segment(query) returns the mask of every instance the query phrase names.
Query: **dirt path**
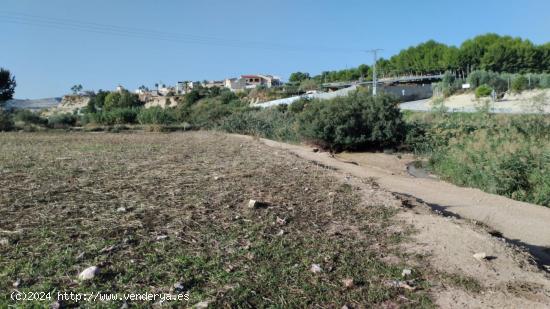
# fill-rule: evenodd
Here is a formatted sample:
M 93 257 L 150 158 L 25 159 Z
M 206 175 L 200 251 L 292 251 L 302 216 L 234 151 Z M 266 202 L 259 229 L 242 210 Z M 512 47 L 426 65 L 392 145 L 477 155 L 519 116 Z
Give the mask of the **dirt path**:
M 458 187 L 438 180 L 414 178 L 406 173 L 406 165 L 413 158 L 381 154 L 344 154 L 334 157 L 327 153 L 313 152 L 311 148 L 265 140 L 260 141 L 276 149 L 289 151 L 301 157 L 335 169 L 343 175 L 361 180 L 372 179 L 381 186 L 380 194 L 393 193 L 398 203 L 410 209 L 399 214 L 399 219 L 413 226 L 417 232 L 406 250 L 429 256 L 431 266 L 439 272 L 457 279 L 464 288 L 451 287 L 443 284 L 431 288 L 439 306 L 445 308 L 550 308 L 550 276 L 534 263 L 530 255 L 520 250 L 507 240 L 526 245 L 531 252 L 537 254 L 539 263 L 548 261 L 548 252 L 545 248 L 550 247 L 550 233 L 548 229 L 550 218 L 550 209 L 526 203 L 519 202 L 473 189 Z M 472 255 L 480 252 L 485 252 L 490 259 L 477 261 Z M 459 216 L 441 216 L 445 212 L 455 213 Z M 468 278 L 480 284 L 470 286 Z M 487 226 L 475 222 L 484 222 Z
M 459 187 L 443 181 L 438 180 L 412 177 L 406 172 L 406 165 L 412 161 L 412 157 L 406 156 L 400 159 L 393 155 L 378 153 L 344 153 L 332 158 L 329 153 L 316 153 L 307 147 L 280 143 L 268 140 L 263 140 L 267 145 L 287 149 L 307 159 L 318 161 L 359 177 L 373 177 L 384 188 L 390 191 L 419 199 L 440 211 L 453 213 L 461 217 L 482 222 L 509 240 L 519 245 L 525 246 L 544 265 L 550 265 L 550 208 L 513 200 L 505 197 L 487 193 L 477 189 Z

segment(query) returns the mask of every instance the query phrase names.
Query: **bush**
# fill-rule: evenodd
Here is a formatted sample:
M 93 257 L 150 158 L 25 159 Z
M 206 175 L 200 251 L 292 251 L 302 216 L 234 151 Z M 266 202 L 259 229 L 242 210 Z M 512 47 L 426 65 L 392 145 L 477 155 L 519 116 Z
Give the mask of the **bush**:
M 278 108 L 270 108 L 266 109 L 252 109 L 234 113 L 225 118 L 218 128 L 230 133 L 236 133 L 262 137 L 271 139 L 294 142 L 299 140 L 295 124 L 295 116 Z
M 140 109 L 132 108 L 116 108 L 108 111 L 104 111 L 98 115 L 99 124 L 100 123 L 108 125 L 121 124 L 133 124 L 137 122 L 137 117 Z
M 14 126 L 12 115 L 6 111 L 0 108 L 0 131 L 9 131 L 13 130 Z
M 550 74 L 541 74 L 539 80 L 538 87 L 543 88 L 550 88 Z
M 193 105 L 190 111 L 189 118 L 191 124 L 196 127 L 206 128 L 210 129 L 215 128 L 221 125 L 224 118 L 239 110 L 237 106 L 230 104 L 222 104 L 219 100 L 213 99 L 205 99 Z
M 143 108 L 141 109 L 137 118 L 140 124 L 147 124 L 164 125 L 171 124 L 176 122 L 176 118 L 174 114 L 174 110 L 169 108 L 164 109 L 164 108 L 157 106 L 149 108 Z
M 490 96 L 493 90 L 491 87 L 485 84 L 482 85 L 476 88 L 475 93 L 476 98 L 478 98 Z
M 550 117 L 543 115 L 491 115 L 454 113 L 442 115 L 419 113 L 408 119 L 409 130 L 407 140 L 412 149 L 429 158 L 430 168 L 444 178 L 462 186 L 476 187 L 492 193 L 504 195 L 514 199 L 550 206 L 550 174 L 546 171 L 550 169 Z
M 310 102 L 310 99 L 304 98 L 302 98 L 292 103 L 288 108 L 288 110 L 292 113 L 301 113 L 304 109 L 306 105 Z
M 137 123 L 137 116 L 139 112 L 139 108 L 117 108 L 109 110 L 104 110 L 100 112 L 92 113 L 87 113 L 83 115 L 80 120 L 82 124 L 100 124 L 105 125 L 128 124 L 132 124 Z
M 77 116 L 71 114 L 65 113 L 67 114 L 57 114 L 49 117 L 48 120 L 48 126 L 52 127 L 53 128 L 65 128 L 73 126 L 77 123 Z
M 222 103 L 223 104 L 228 104 L 232 101 L 237 100 L 239 99 L 236 94 L 229 90 L 222 90 L 220 95 L 219 96 Z
M 357 92 L 348 96 L 326 101 L 314 101 L 305 108 L 303 112 L 298 115 L 298 126 L 299 134 L 307 140 L 325 148 L 337 151 L 346 150 L 355 150 L 367 148 L 380 148 L 397 145 L 404 137 L 404 125 L 397 103 L 392 97 L 381 95 L 374 97 L 369 94 Z
M 519 75 L 513 79 L 511 85 L 511 90 L 516 93 L 520 93 L 528 87 L 528 80 L 525 76 Z
M 504 74 L 500 74 L 492 72 L 482 71 L 473 71 L 468 77 L 468 81 L 471 85 L 471 87 L 476 88 L 483 85 L 487 85 L 493 89 L 498 93 L 505 93 L 508 89 L 508 80 Z
M 461 88 L 462 80 L 456 79 L 454 75 L 449 72 L 445 72 L 441 82 L 435 83 L 433 85 L 433 93 L 438 94 L 446 98 L 450 96 L 456 92 Z
M 44 126 L 48 124 L 48 119 L 41 117 L 40 115 L 29 110 L 19 110 L 14 113 L 13 117 L 15 122 L 20 122 L 24 124 L 30 124 Z

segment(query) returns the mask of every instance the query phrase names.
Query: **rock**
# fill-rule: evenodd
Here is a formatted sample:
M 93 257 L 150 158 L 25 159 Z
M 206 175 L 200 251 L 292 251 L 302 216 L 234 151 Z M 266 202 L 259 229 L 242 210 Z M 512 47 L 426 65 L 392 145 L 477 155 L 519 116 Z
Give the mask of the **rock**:
M 280 229 L 282 230 L 278 230 L 280 231 L 276 234 L 276 236 L 280 236 L 284 235 L 284 230 Z
M 15 282 L 14 281 L 12 285 L 14 288 L 18 288 L 20 286 L 21 282 L 22 281 L 18 278 Z
M 284 225 L 286 224 L 286 220 L 279 217 L 276 218 L 276 223 L 280 225 Z
M 129 306 L 127 302 L 125 302 L 121 305 L 120 309 L 125 309 L 129 308 Z
M 57 309 L 61 308 L 61 304 L 57 301 L 55 302 L 53 302 L 50 306 L 51 309 Z
M 212 179 L 217 180 L 221 179 L 221 177 L 217 176 L 216 176 Z
M 354 282 L 352 278 L 345 278 L 347 279 L 343 279 L 342 282 L 344 286 L 344 287 L 349 289 L 355 287 Z
M 124 207 L 120 207 L 116 209 L 116 212 L 121 213 L 126 212 L 126 208 Z
M 258 207 L 258 202 L 255 200 L 251 200 L 253 199 L 249 200 L 248 204 L 248 208 L 253 209 Z
M 181 282 L 178 282 L 173 285 L 174 291 L 178 292 L 182 292 L 185 291 L 185 288 Z
M 194 305 L 193 307 L 199 309 L 203 309 L 208 308 L 209 302 L 210 301 L 203 301 L 201 302 L 200 302 Z
M 0 246 L 8 246 L 9 244 L 9 240 L 6 238 L 1 238 L 0 241 Z
M 417 288 L 412 285 L 415 282 L 412 280 L 406 281 L 394 280 L 390 280 L 385 283 L 386 286 L 391 287 L 398 288 L 402 288 L 413 291 Z
M 330 197 L 334 196 L 337 194 L 334 192 L 329 192 L 328 195 Z
M 155 238 L 156 241 L 160 241 L 165 239 L 169 237 L 166 235 L 160 235 Z
M 487 258 L 487 256 L 485 252 L 479 252 L 481 253 L 476 253 L 472 256 L 479 261 L 483 260 Z
M 318 264 L 312 264 L 310 268 L 310 271 L 313 273 L 318 273 L 322 272 L 322 269 L 320 265 Z
M 93 279 L 99 272 L 99 268 L 96 266 L 91 266 L 82 271 L 78 276 L 78 279 L 82 281 L 87 280 Z
M 413 272 L 409 269 L 403 269 L 402 274 L 403 277 L 406 277 L 411 275 L 412 273 Z

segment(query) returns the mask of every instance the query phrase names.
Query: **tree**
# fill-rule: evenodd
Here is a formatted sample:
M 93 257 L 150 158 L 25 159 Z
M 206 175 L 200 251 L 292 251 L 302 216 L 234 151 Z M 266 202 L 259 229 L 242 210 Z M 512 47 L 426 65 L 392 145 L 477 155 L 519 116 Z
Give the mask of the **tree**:
M 104 103 L 103 108 L 108 111 L 119 108 L 127 108 L 138 107 L 144 104 L 139 100 L 139 96 L 126 90 L 119 92 L 111 92 L 106 95 L 104 99 Z
M 16 83 L 15 77 L 11 75 L 10 71 L 2 68 L 0 68 L 0 105 L 4 102 L 9 100 L 12 99 L 13 95 L 15 91 Z
M 121 94 L 118 92 L 110 92 L 105 98 L 104 102 L 104 106 L 103 106 L 106 111 L 108 111 L 117 107 L 118 107 L 118 103 L 120 99 Z
M 493 33 L 489 33 L 484 35 L 480 35 L 468 40 L 464 41 L 460 47 L 458 57 L 458 65 L 461 71 L 466 75 L 475 69 L 479 69 L 480 67 L 481 59 L 484 55 L 487 49 L 493 44 L 500 39 L 499 35 Z
M 76 85 L 75 85 L 71 87 L 71 91 L 73 92 L 73 95 L 76 95 L 83 90 L 83 86 L 80 84 Z
M 406 74 L 410 73 L 417 74 L 422 74 L 439 73 L 448 70 L 456 70 L 458 66 L 458 49 L 452 45 L 451 47 L 433 40 L 428 41 L 401 51 L 399 54 L 390 58 L 391 65 L 394 74 Z
M 304 80 L 310 79 L 310 74 L 308 73 L 299 72 L 295 72 L 291 74 L 289 78 L 289 82 L 294 83 L 299 83 L 303 81 Z
M 550 73 L 550 43 L 547 43 L 539 47 L 539 53 L 541 61 L 540 60 L 539 67 L 539 71 L 543 73 Z

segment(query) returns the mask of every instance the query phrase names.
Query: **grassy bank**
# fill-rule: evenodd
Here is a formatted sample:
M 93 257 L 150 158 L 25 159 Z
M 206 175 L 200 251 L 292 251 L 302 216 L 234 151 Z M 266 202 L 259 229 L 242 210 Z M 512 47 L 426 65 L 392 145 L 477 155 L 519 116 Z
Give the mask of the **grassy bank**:
M 493 115 L 481 113 L 473 114 L 454 113 L 450 114 L 434 113 L 407 113 L 405 117 L 409 127 L 407 142 L 416 153 L 428 157 L 429 165 L 433 172 L 456 184 L 478 188 L 488 192 L 506 196 L 518 200 L 550 206 L 550 117 L 538 115 Z

